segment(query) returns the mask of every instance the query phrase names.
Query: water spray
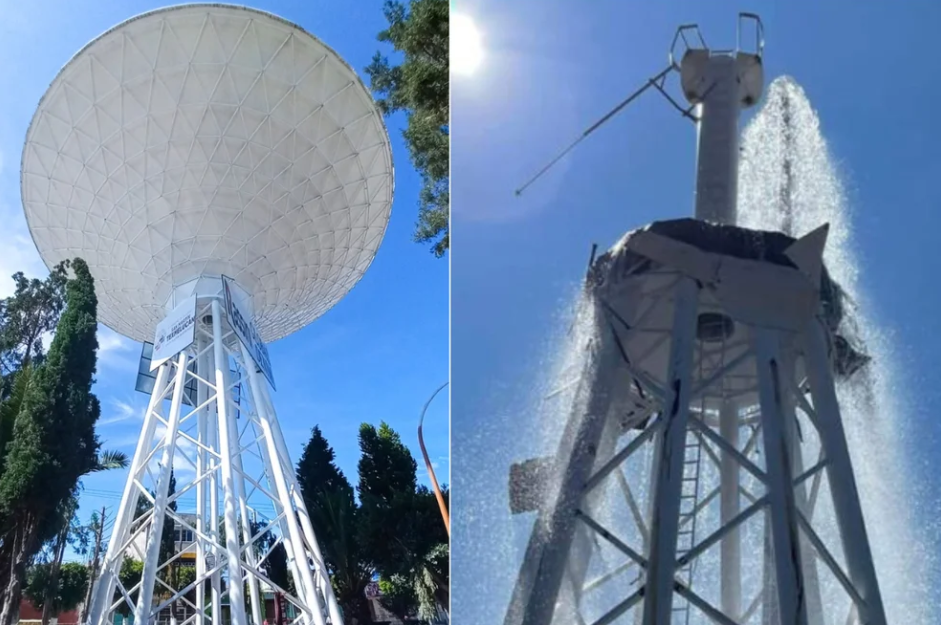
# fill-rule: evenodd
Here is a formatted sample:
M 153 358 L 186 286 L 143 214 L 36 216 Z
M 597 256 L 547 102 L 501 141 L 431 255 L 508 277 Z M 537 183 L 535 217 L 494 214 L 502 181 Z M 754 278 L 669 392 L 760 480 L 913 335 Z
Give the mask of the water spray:
M 697 26 L 681 26 L 674 38 L 668 67 L 583 133 L 562 156 L 651 87 L 666 95 L 665 77 L 677 72 L 688 109 L 669 101 L 698 125 L 695 218 L 664 220 L 626 234 L 609 252 L 593 258 L 586 281 L 588 356 L 555 457 L 530 459 L 510 468 L 511 511 L 537 514 L 504 624 L 508 625 L 632 622 L 641 625 L 700 622 L 822 625 L 833 620 L 834 608 L 821 594 L 821 577 L 835 578 L 847 604 L 838 622 L 883 625 L 886 619 L 835 389 L 835 379 L 852 376 L 858 368 L 840 368 L 842 292 L 822 261 L 829 225 L 822 223 L 798 240 L 786 233 L 748 229 L 737 225 L 738 125 L 741 110 L 758 102 L 763 88 L 763 37 L 760 19 L 751 13 L 739 15 L 739 45 L 726 51 L 707 48 Z M 820 533 L 815 512 L 824 502 L 834 510 L 834 535 Z M 755 25 L 755 47 L 742 48 L 742 23 Z M 559 160 L 558 156 L 517 191 L 518 195 Z

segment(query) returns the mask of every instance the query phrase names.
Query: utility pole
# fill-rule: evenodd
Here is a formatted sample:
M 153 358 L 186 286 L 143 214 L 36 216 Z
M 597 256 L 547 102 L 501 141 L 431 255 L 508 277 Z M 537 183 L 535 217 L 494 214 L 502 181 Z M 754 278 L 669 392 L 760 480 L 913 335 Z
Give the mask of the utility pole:
M 95 544 L 88 584 L 85 598 L 82 605 L 82 614 L 79 619 L 79 623 L 84 623 L 84 619 L 87 609 L 90 604 L 94 586 L 97 577 L 100 553 L 103 536 L 103 530 L 106 519 L 106 507 L 102 506 L 98 526 L 96 532 Z

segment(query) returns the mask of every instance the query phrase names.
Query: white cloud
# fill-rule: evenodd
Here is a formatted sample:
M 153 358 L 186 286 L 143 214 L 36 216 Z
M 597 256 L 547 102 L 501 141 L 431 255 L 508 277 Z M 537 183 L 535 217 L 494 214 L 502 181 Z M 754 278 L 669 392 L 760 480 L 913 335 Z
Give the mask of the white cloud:
M 128 339 L 118 334 L 104 326 L 99 326 L 98 332 L 99 348 L 99 353 L 118 351 L 126 351 L 130 350 L 134 343 Z
M 133 419 L 138 421 L 142 421 L 144 412 L 147 406 L 136 406 L 129 402 L 113 398 L 109 402 L 112 409 L 108 415 L 99 419 L 98 426 L 107 426 L 127 421 Z
M 102 366 L 115 369 L 136 370 L 138 365 L 139 358 L 137 343 L 116 333 L 103 325 L 99 324 L 98 329 L 98 361 Z
M 48 275 L 48 271 L 41 259 L 30 236 L 25 233 L 25 223 L 22 231 L 14 225 L 13 229 L 7 228 L 0 229 L 0 248 L 3 252 L 0 256 L 0 298 L 10 297 L 14 292 L 14 282 L 9 278 L 15 273 L 22 271 L 28 278 L 43 278 Z M 4 216 L 6 211 L 0 210 L 0 217 Z

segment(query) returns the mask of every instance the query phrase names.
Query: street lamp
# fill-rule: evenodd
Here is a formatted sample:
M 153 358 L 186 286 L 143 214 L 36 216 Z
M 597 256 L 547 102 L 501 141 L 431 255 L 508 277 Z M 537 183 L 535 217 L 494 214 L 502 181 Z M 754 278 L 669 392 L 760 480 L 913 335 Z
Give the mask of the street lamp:
M 426 402 L 422 410 L 418 430 L 418 437 L 420 446 L 432 484 L 434 491 L 446 529 L 450 539 L 450 529 L 449 514 L 441 491 L 436 478 L 433 468 L 423 441 L 422 428 L 423 420 L 426 412 L 430 404 L 440 391 L 449 385 L 447 381 L 434 391 Z

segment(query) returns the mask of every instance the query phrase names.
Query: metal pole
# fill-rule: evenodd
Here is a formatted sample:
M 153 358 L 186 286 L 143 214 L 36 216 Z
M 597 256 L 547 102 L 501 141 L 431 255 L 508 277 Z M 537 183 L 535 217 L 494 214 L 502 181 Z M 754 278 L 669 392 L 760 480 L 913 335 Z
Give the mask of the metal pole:
M 339 623 L 343 622 L 339 608 L 317 539 L 304 502 L 293 466 L 290 461 L 290 455 L 266 384 L 260 383 L 262 393 L 264 397 L 264 408 L 274 436 L 274 443 L 282 461 L 283 472 L 290 492 L 292 494 L 300 529 L 307 545 L 314 557 L 318 584 L 321 593 L 327 604 L 327 609 L 331 619 Z
M 805 365 L 810 385 L 817 426 L 828 463 L 826 468 L 849 577 L 863 601 L 861 605 L 857 604 L 859 622 L 868 625 L 885 625 L 886 618 L 860 502 L 832 376 L 831 367 L 823 325 L 815 319 L 802 334 Z
M 206 531 L 206 499 L 207 491 L 205 479 L 201 479 L 207 468 L 207 452 L 200 446 L 196 454 L 197 473 L 196 498 L 196 573 L 197 579 L 195 603 L 197 614 L 197 625 L 204 625 L 205 621 L 204 609 L 205 597 L 205 584 L 203 580 L 206 570 L 206 564 L 205 560 L 207 551 L 202 536 Z M 206 339 L 199 334 L 196 341 L 197 351 L 197 374 L 204 379 L 208 379 L 208 358 L 204 352 L 206 348 Z M 207 422 L 207 408 L 203 407 L 197 414 L 197 440 L 199 444 L 207 447 L 212 446 L 208 439 Z M 197 405 L 203 405 L 208 398 L 208 389 L 205 384 L 200 381 L 197 385 Z
M 269 459 L 269 463 L 279 499 L 285 514 L 285 518 L 297 565 L 296 569 L 301 579 L 295 579 L 295 584 L 300 594 L 304 595 L 313 620 L 318 625 L 326 625 L 319 604 L 317 587 L 313 579 L 305 551 L 303 538 L 301 534 L 289 491 L 284 469 L 274 438 L 272 424 L 267 412 L 263 393 L 253 361 L 245 346 L 239 343 L 241 350 L 250 387 L 265 441 L 264 453 Z
M 726 224 L 734 224 L 736 220 L 738 149 L 738 125 L 740 110 L 738 68 L 735 55 L 711 54 L 704 71 L 708 91 L 703 102 L 697 106 L 698 134 L 695 215 L 697 219 Z
M 134 617 L 136 623 L 149 623 L 152 609 L 154 585 L 159 561 L 162 531 L 168 506 L 168 494 L 180 417 L 180 411 L 184 388 L 186 383 L 188 356 L 184 350 L 178 357 L 170 410 L 168 416 L 159 476 L 156 486 L 155 501 L 150 524 L 140 590 Z
M 123 562 L 117 562 L 120 549 L 129 536 L 130 528 L 140 492 L 134 480 L 140 477 L 144 469 L 144 459 L 148 457 L 157 423 L 155 413 L 159 413 L 168 382 L 170 363 L 165 363 L 159 367 L 138 443 L 131 465 L 129 474 L 115 518 L 115 523 L 104 560 L 102 564 L 102 572 L 89 614 L 88 623 L 92 625 L 110 621 L 110 610 L 117 575 Z
M 219 460 L 215 458 L 215 467 L 210 475 L 209 488 L 209 524 L 210 534 L 213 538 L 214 542 L 218 543 L 220 538 L 219 525 L 219 512 L 218 508 L 219 496 Z M 211 577 L 211 622 L 215 625 L 222 625 L 221 598 L 221 571 L 217 568 Z M 207 408 L 207 425 L 210 448 L 217 453 L 219 449 L 218 421 L 211 403 Z M 215 357 L 212 349 L 208 349 L 206 355 L 207 367 L 204 379 L 211 381 L 211 374 L 215 369 Z M 222 556 L 219 547 L 215 544 L 212 547 L 213 562 L 211 568 L 215 569 Z
M 798 531 L 796 521 L 797 515 L 789 453 L 785 432 L 782 392 L 779 367 L 781 362 L 779 339 L 776 331 L 763 328 L 755 328 L 755 348 L 761 410 L 762 429 L 766 459 L 767 485 L 771 515 L 770 527 L 773 549 L 775 575 L 781 624 L 808 625 L 807 608 L 804 593 Z
M 418 438 L 420 446 L 432 484 L 438 505 L 449 537 L 450 537 L 450 530 L 449 513 L 435 475 L 433 468 L 423 441 L 422 428 L 424 416 L 429 406 L 438 393 L 448 385 L 447 381 L 434 392 L 424 405 L 421 414 L 418 429 Z
M 738 619 L 742 612 L 741 567 L 741 532 L 736 526 L 722 539 L 720 548 L 721 564 L 721 604 L 723 612 L 733 619 Z M 721 483 L 720 517 L 722 526 L 726 525 L 740 513 L 740 468 L 737 458 L 722 450 L 720 471 Z M 719 416 L 720 434 L 730 446 L 738 449 L 740 429 L 738 409 L 736 405 L 725 400 L 721 406 Z
M 670 622 L 675 580 L 677 540 L 684 470 L 685 448 L 688 427 L 692 369 L 698 307 L 698 286 L 691 278 L 682 277 L 676 288 L 671 350 L 668 377 L 668 401 L 664 407 L 660 460 L 655 468 L 657 483 L 653 494 L 654 508 L 650 531 L 650 549 L 643 607 L 645 625 L 660 625 Z
M 293 547 L 289 538 L 290 534 L 286 522 L 287 511 L 278 523 L 282 538 L 282 545 L 284 546 L 288 565 L 290 567 L 292 578 L 296 580 L 300 578 L 300 572 L 298 568 L 298 561 L 294 554 Z M 271 491 L 277 492 L 277 487 L 274 481 L 270 460 L 265 452 L 264 444 L 260 438 L 256 443 L 258 450 L 258 455 L 262 458 L 265 468 L 268 485 Z M 253 397 L 253 404 L 255 407 L 256 415 L 258 413 L 257 400 Z M 279 506 L 283 505 L 281 501 L 277 501 L 275 511 L 279 513 Z
M 235 488 L 232 461 L 233 452 L 237 449 L 238 443 L 230 429 L 227 416 L 228 412 L 226 397 L 228 390 L 225 386 L 225 371 L 228 367 L 228 361 L 222 341 L 222 313 L 218 299 L 212 299 L 212 323 L 216 397 L 219 439 L 219 449 L 221 457 L 221 476 L 223 483 L 224 513 L 229 580 L 229 602 L 232 625 L 246 625 L 246 618 L 243 594 L 243 586 L 235 495 Z
M 817 566 L 817 559 L 812 545 L 804 534 L 799 536 L 803 569 L 804 594 L 807 605 L 808 621 L 809 625 L 821 625 L 825 623 Z M 797 419 L 794 392 L 786 392 L 783 399 L 785 435 L 790 454 L 792 475 L 801 475 L 805 469 Z M 794 487 L 796 506 L 809 520 L 811 511 L 806 490 L 806 481 Z M 795 373 L 795 365 L 793 349 L 782 350 L 782 375 L 793 380 Z M 796 382 L 791 388 L 798 388 Z
M 605 426 L 610 404 L 622 371 L 614 338 L 600 308 L 596 304 L 594 324 L 598 331 L 595 344 L 596 356 L 585 376 L 578 396 L 587 399 L 587 404 L 577 400 L 561 438 L 553 472 L 559 479 L 551 481 L 528 543 L 524 564 L 519 574 L 504 625 L 544 625 L 551 622 L 567 565 L 570 549 L 577 527 L 579 506 L 583 498 L 585 486 L 595 462 L 595 453 Z
M 242 523 L 242 542 L 247 545 L 251 542 L 252 532 L 252 523 L 249 515 L 245 493 L 245 482 L 241 457 L 237 422 L 234 409 L 230 409 L 227 414 L 229 429 L 234 436 L 236 451 L 233 455 L 234 479 L 239 511 Z M 262 625 L 262 616 L 258 580 L 254 575 L 248 575 L 248 584 L 251 603 L 252 615 L 255 625 Z M 226 397 L 229 397 L 231 389 L 231 378 L 229 366 L 224 366 L 224 375 L 226 382 Z M 254 545 L 245 552 L 245 558 L 251 567 L 255 568 L 255 560 Z

